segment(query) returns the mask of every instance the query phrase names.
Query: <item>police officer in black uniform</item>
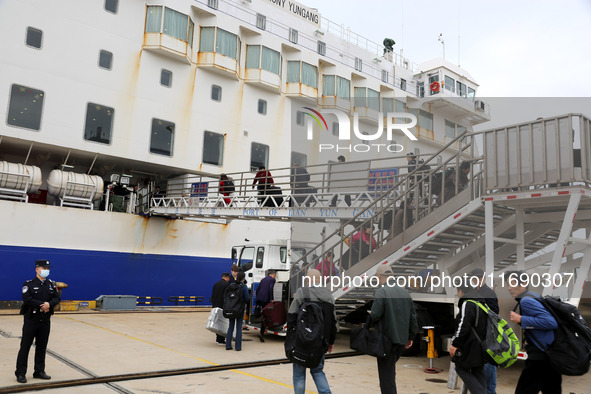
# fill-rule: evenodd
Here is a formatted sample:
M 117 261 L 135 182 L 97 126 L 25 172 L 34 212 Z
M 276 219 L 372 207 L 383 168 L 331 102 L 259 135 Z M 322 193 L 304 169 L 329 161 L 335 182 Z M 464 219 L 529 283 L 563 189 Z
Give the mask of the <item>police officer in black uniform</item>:
M 36 260 L 36 277 L 25 282 L 22 289 L 23 304 L 20 313 L 24 316 L 24 320 L 21 343 L 17 359 L 15 374 L 19 383 L 27 383 L 26 374 L 29 350 L 35 338 L 35 364 L 33 377 L 41 379 L 52 379 L 45 372 L 45 355 L 50 332 L 50 317 L 53 313 L 54 307 L 61 301 L 56 287 L 56 283 L 48 279 L 50 264 L 49 260 Z

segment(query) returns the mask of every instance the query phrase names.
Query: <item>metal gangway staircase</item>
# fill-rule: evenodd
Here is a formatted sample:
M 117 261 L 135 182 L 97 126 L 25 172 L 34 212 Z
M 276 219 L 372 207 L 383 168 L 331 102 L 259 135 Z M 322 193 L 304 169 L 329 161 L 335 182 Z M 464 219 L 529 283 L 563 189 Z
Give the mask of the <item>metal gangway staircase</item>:
M 291 288 L 300 286 L 303 273 L 330 254 L 334 256 L 332 263 L 340 270 L 339 274 L 351 278 L 371 278 L 380 265 L 389 265 L 397 277 L 409 279 L 406 285 L 415 300 L 452 303 L 455 290 L 450 283 L 433 286 L 433 277 L 442 274 L 452 277 L 471 272 L 476 267 L 497 278 L 509 269 L 519 269 L 549 280 L 542 294 L 559 294 L 578 304 L 588 277 L 591 258 L 591 121 L 580 114 L 567 114 L 475 133 L 466 132 L 456 137 L 438 152 L 424 159 L 429 168 L 419 167 L 405 174 L 390 172 L 373 177 L 374 189 L 368 181 L 371 169 L 391 167 L 377 162 L 352 162 L 360 172 L 344 167 L 342 171 L 358 182 L 365 181 L 365 186 L 352 191 L 350 187 L 339 188 L 339 166 L 308 166 L 313 192 L 299 193 L 294 184 L 294 171 L 274 179 L 282 189 L 281 200 L 249 190 L 253 175 L 235 174 L 236 191 L 226 201 L 223 195 L 209 193 L 153 198 L 152 214 L 180 217 L 260 219 L 271 220 L 338 220 L 339 227 L 300 259 L 292 262 Z M 342 283 L 332 291 L 337 303 L 337 316 L 343 320 L 364 308 L 376 289 L 362 284 Z M 368 233 L 358 241 L 353 241 L 355 234 Z M 477 141 L 483 145 L 481 154 L 476 148 Z

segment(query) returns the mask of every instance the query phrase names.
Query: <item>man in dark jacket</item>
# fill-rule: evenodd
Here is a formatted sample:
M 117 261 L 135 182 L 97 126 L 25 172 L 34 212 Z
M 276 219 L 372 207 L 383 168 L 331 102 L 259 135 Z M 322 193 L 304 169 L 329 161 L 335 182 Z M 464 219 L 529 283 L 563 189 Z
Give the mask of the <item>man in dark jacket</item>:
M 376 275 L 379 279 L 381 287 L 375 293 L 371 314 L 372 321 L 383 320 L 382 328 L 384 335 L 391 341 L 392 347 L 385 358 L 377 358 L 379 381 L 382 394 L 396 394 L 396 363 L 404 350 L 410 348 L 418 331 L 415 308 L 411 297 L 407 290 L 390 283 L 388 279 L 393 278 L 393 273 L 389 265 L 381 265 L 377 270 Z
M 557 327 L 557 322 L 553 317 L 536 298 L 538 294 L 528 291 L 527 274 L 523 271 L 508 271 L 505 276 L 508 292 L 515 298 L 519 305 L 521 315 L 513 311 L 510 314 L 510 320 L 522 326 L 524 335 L 525 349 L 528 356 L 518 382 L 515 392 L 516 394 L 529 393 L 561 393 L 562 375 L 554 370 L 545 352 L 548 347 L 554 340 L 554 331 Z
M 50 330 L 50 318 L 54 311 L 54 307 L 61 301 L 55 282 L 48 279 L 50 264 L 49 260 L 37 260 L 35 264 L 36 277 L 23 283 L 22 294 L 23 303 L 20 313 L 24 315 L 24 321 L 19 353 L 18 354 L 15 373 L 18 383 L 27 383 L 26 375 L 29 351 L 32 344 L 35 339 L 35 361 L 33 377 L 46 380 L 51 379 L 45 372 L 45 359 Z
M 236 281 L 231 285 L 239 288 L 241 300 L 240 301 L 240 310 L 239 317 L 233 318 L 229 318 L 229 327 L 226 336 L 226 350 L 232 350 L 232 339 L 234 334 L 234 330 L 236 327 L 235 342 L 235 351 L 241 351 L 242 343 L 242 327 L 244 311 L 250 300 L 250 297 L 248 289 L 245 283 L 245 273 L 240 271 L 236 277 Z M 229 286 L 225 292 L 229 291 L 233 288 Z
M 478 268 L 472 271 L 471 275 L 478 278 L 479 284 L 477 290 L 480 296 L 491 310 L 498 315 L 499 313 L 499 307 L 497 295 L 493 289 L 486 284 L 486 278 L 482 269 Z M 489 363 L 484 363 L 484 371 L 486 380 L 487 394 L 496 394 L 497 378 L 497 366 Z
M 450 356 L 456 365 L 456 371 L 467 387 L 472 394 L 486 394 L 486 382 L 483 368 L 484 364 L 481 344 L 479 338 L 483 340 L 486 336 L 487 317 L 485 313 L 474 301 L 484 304 L 484 300 L 481 298 L 476 289 L 464 283 L 463 286 L 458 287 L 457 291 L 459 299 L 458 306 L 460 310 L 456 319 L 457 328 L 449 349 Z
M 269 270 L 268 274 L 269 275 L 262 279 L 256 291 L 256 305 L 262 309 L 272 301 L 273 301 L 273 289 L 275 282 L 276 274 L 276 270 Z M 265 323 L 264 316 L 261 320 L 261 330 L 259 336 L 260 341 L 264 342 Z
M 322 276 L 319 270 L 313 269 L 309 269 L 306 276 L 310 279 L 309 295 L 311 301 L 319 304 L 323 312 L 324 332 L 324 336 L 327 340 L 326 348 L 325 352 L 331 353 L 333 349 L 337 331 L 336 322 L 336 315 L 334 307 L 335 302 L 330 292 L 326 287 L 318 286 L 314 286 L 314 284 L 322 283 Z M 287 320 L 287 328 L 289 333 L 294 331 L 300 306 L 305 302 L 305 297 L 303 288 L 299 288 L 296 293 L 288 311 Z M 319 393 L 322 394 L 331 393 L 329 385 L 323 370 L 324 362 L 324 355 L 319 365 L 314 368 L 310 368 L 310 372 L 313 378 Z M 305 390 L 306 368 L 296 363 L 293 363 L 293 382 L 295 394 L 304 394 Z M 307 278 L 304 283 L 308 283 Z
M 220 280 L 214 284 L 212 292 L 212 308 L 223 308 L 224 294 L 225 290 L 229 284 L 230 274 L 225 271 L 222 275 Z M 220 335 L 216 334 L 216 343 L 219 345 L 225 345 L 225 337 Z

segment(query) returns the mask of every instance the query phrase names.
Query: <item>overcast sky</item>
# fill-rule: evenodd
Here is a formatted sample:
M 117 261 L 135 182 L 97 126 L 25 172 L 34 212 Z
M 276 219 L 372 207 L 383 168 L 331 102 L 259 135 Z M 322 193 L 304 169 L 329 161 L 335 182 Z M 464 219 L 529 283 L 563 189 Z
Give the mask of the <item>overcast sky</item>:
M 398 54 L 402 48 L 405 56 L 415 63 L 420 63 L 442 55 L 442 44 L 438 42 L 438 34 L 443 33 L 446 59 L 458 65 L 458 30 L 460 34 L 460 66 L 468 71 L 480 85 L 478 97 L 591 97 L 591 0 L 444 0 L 299 0 L 304 4 L 319 9 L 322 16 L 334 22 L 350 27 L 352 31 L 381 44 L 385 37 L 393 38 L 396 42 L 394 49 Z

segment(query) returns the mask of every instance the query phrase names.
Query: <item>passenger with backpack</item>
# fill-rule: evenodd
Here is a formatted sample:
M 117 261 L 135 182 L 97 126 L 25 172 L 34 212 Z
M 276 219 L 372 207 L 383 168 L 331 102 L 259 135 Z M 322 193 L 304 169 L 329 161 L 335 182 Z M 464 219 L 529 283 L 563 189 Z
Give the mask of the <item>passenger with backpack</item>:
M 235 341 L 235 351 L 241 351 L 242 341 L 242 326 L 245 307 L 248 303 L 250 299 L 249 292 L 247 286 L 244 284 L 245 276 L 244 272 L 238 272 L 235 282 L 229 284 L 226 289 L 224 294 L 223 311 L 223 316 L 229 319 L 229 327 L 226 336 L 226 350 L 232 350 L 232 340 L 234 332 L 234 328 L 236 327 Z
M 294 394 L 305 394 L 306 369 L 309 369 L 319 394 L 327 394 L 331 392 L 327 379 L 323 371 L 325 355 L 333 350 L 337 330 L 336 323 L 335 302 L 329 290 L 321 285 L 323 281 L 321 273 L 315 269 L 309 269 L 304 282 L 305 286 L 298 289 L 290 306 L 287 317 L 287 336 L 285 344 L 286 356 L 293 362 L 293 378 Z
M 498 298 L 494 290 L 486 284 L 486 277 L 483 270 L 478 267 L 471 272 L 471 276 L 477 277 L 479 281 L 479 285 L 477 286 L 477 290 L 481 297 L 485 300 L 486 304 L 490 309 L 493 312 L 498 315 L 499 313 L 499 309 Z M 496 394 L 497 378 L 497 365 L 487 362 L 484 366 L 484 371 L 486 380 L 487 394 Z
M 233 180 L 229 178 L 226 174 L 220 174 L 219 191 L 226 198 L 223 198 L 224 202 L 227 206 L 231 206 L 231 201 L 230 197 L 231 193 L 235 192 L 235 186 Z
M 505 276 L 507 288 L 510 294 L 518 303 L 521 315 L 512 310 L 510 314 L 510 320 L 522 326 L 524 335 L 523 339 L 528 356 L 523 370 L 518 381 L 515 393 L 539 393 L 550 394 L 561 393 L 562 375 L 554 369 L 546 353 L 547 348 L 555 341 L 554 331 L 558 326 L 556 320 L 537 298 L 541 297 L 536 293 L 528 291 L 528 282 L 527 274 L 523 271 L 508 271 Z
M 473 394 L 486 394 L 486 382 L 483 368 L 485 363 L 480 338 L 485 338 L 487 329 L 487 315 L 476 302 L 483 304 L 484 301 L 478 293 L 476 289 L 464 283 L 456 289 L 459 299 L 458 306 L 460 310 L 456 318 L 456 323 L 457 327 L 450 346 L 449 351 L 450 356 L 456 367 L 456 371 L 468 389 Z
M 413 300 L 406 289 L 388 283 L 389 278 L 394 275 L 389 265 L 381 265 L 376 272 L 381 287 L 375 292 L 371 313 L 372 322 L 382 321 L 383 334 L 391 345 L 389 349 L 385 349 L 386 356 L 377 359 L 379 382 L 382 394 L 396 394 L 396 363 L 404 350 L 410 348 L 418 331 L 418 327 Z

